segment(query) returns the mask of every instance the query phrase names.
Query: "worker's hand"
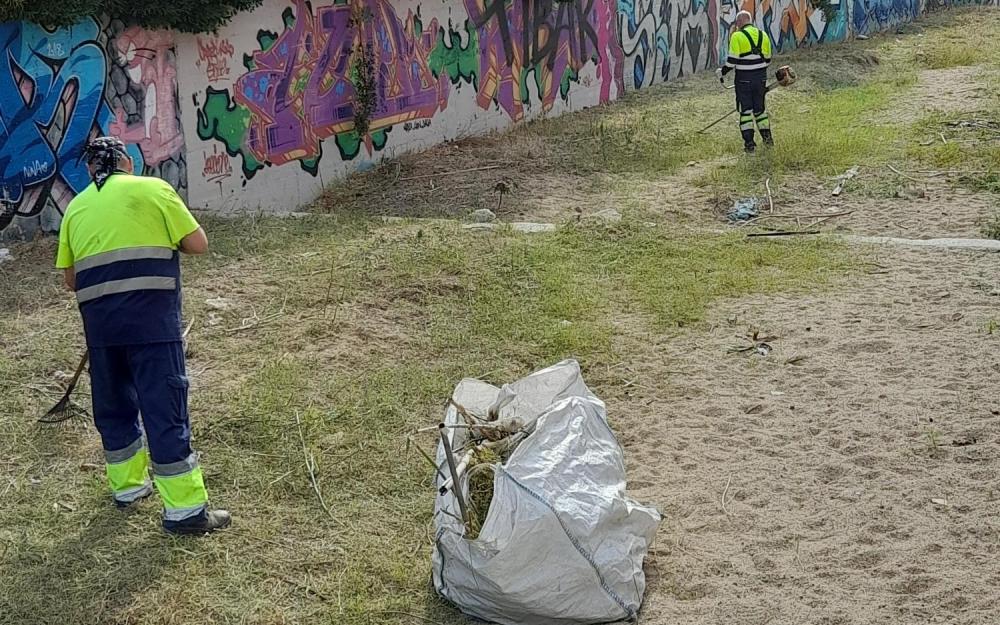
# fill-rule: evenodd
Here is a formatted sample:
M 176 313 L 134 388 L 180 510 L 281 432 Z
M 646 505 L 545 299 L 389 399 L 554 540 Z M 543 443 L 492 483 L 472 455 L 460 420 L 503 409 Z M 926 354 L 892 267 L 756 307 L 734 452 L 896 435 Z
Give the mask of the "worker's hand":
M 724 76 L 722 68 L 718 68 L 714 71 L 716 75 L 720 81 L 720 83 L 724 84 L 725 82 Z

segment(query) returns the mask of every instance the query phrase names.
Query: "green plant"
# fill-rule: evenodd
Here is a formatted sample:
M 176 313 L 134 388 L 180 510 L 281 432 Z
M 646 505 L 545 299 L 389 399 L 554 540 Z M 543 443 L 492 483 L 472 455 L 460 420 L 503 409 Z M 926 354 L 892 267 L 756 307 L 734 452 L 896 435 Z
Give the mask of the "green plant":
M 103 15 L 112 15 L 127 22 L 150 28 L 171 28 L 184 32 L 212 32 L 224 25 L 237 13 L 254 9 L 261 4 L 263 0 L 173 0 L 169 2 L 134 2 L 123 0 L 8 0 L 0 3 L 0 22 L 24 20 L 52 26 L 70 26 L 85 18 Z
M 352 79 L 354 83 L 355 93 L 354 116 L 354 130 L 359 137 L 363 137 L 369 133 L 371 117 L 375 110 L 377 103 L 377 94 L 374 61 L 374 55 L 372 44 L 364 37 L 359 37 L 354 52 L 354 63 Z M 365 23 L 371 20 L 370 8 L 361 3 L 355 3 L 352 8 L 352 23 L 360 32 Z
M 940 433 L 937 429 L 930 427 L 925 430 L 925 435 L 926 447 L 931 456 L 934 456 L 938 451 L 940 443 Z
M 988 238 L 993 239 L 1000 240 L 1000 211 L 996 211 L 991 216 L 982 226 L 981 229 L 982 234 Z

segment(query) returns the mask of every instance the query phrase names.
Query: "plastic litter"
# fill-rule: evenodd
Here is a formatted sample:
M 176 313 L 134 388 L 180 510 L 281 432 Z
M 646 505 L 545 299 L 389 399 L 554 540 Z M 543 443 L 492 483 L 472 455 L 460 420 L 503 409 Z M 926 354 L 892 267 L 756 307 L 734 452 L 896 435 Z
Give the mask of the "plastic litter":
M 762 205 L 760 198 L 754 197 L 735 200 L 732 208 L 727 215 L 727 219 L 731 222 L 735 223 L 744 222 L 757 217 L 760 215 L 760 208 Z

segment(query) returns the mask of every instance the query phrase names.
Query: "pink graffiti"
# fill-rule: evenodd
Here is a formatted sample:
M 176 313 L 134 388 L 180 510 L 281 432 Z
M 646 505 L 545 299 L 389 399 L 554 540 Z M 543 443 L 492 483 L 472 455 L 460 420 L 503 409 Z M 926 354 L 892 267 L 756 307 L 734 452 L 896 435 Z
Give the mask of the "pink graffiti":
M 173 33 L 164 30 L 152 31 L 133 26 L 124 31 L 116 41 L 117 50 L 133 82 L 140 84 L 146 89 L 142 123 L 128 124 L 125 111 L 117 111 L 116 120 L 110 124 L 110 131 L 127 143 L 138 143 L 147 165 L 155 165 L 176 155 L 184 147 L 184 139 L 176 109 L 177 81 L 176 66 L 168 60 L 168 53 L 174 49 Z
M 230 73 L 229 61 L 233 58 L 235 49 L 228 39 L 215 38 L 204 40 L 200 37 L 196 37 L 196 43 L 198 47 L 198 60 L 196 66 L 205 70 L 207 79 L 211 82 L 228 78 Z
M 621 92 L 624 85 L 623 76 L 624 55 L 617 41 L 617 10 L 610 0 L 569 0 L 558 2 L 547 0 L 465 0 L 466 9 L 479 31 L 480 59 L 480 85 L 476 100 L 481 108 L 489 109 L 495 101 L 515 121 L 523 119 L 528 97 L 522 75 L 533 71 L 544 111 L 551 109 L 561 92 L 562 83 L 568 72 L 578 73 L 590 60 L 596 60 L 597 73 L 601 83 L 601 102 L 610 101 L 612 84 Z
M 594 15 L 597 21 L 597 34 L 601 47 L 600 59 L 597 65 L 597 75 L 601 82 L 600 102 L 604 104 L 611 101 L 611 85 L 616 87 L 616 98 L 625 93 L 623 71 L 625 63 L 624 49 L 619 45 L 617 32 L 618 24 L 617 0 L 598 0 Z
M 313 16 L 304 0 L 296 0 L 295 24 L 283 32 L 268 50 L 255 52 L 252 59 L 255 69 L 237 79 L 234 100 L 250 110 L 246 146 L 257 159 L 278 165 L 300 159 L 307 160 L 320 156 L 321 140 L 354 129 L 356 95 L 353 77 L 361 42 L 372 52 L 374 70 L 375 108 L 369 120 L 369 132 L 396 124 L 430 117 L 446 107 L 450 82 L 445 75 L 435 78 L 427 63 L 439 27 L 435 19 L 419 38 L 415 34 L 414 16 L 410 12 L 404 26 L 389 0 L 369 0 L 363 3 L 321 6 Z M 370 134 L 363 138 L 370 153 L 372 146 Z

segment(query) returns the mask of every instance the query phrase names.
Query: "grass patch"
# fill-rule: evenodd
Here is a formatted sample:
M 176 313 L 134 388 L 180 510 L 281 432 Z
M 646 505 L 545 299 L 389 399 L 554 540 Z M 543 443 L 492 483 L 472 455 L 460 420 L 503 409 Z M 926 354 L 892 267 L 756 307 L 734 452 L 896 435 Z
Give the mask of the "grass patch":
M 769 176 L 773 183 L 780 184 L 784 178 L 801 173 L 811 173 L 821 177 L 836 176 L 857 163 L 874 164 L 882 162 L 892 153 L 894 144 L 901 135 L 900 128 L 890 125 L 866 124 L 865 120 L 874 113 L 888 107 L 899 90 L 907 88 L 913 81 L 913 74 L 904 74 L 891 81 L 837 89 L 833 91 L 808 94 L 789 94 L 781 109 L 798 111 L 796 115 L 776 116 L 775 135 L 779 149 L 763 150 L 752 158 L 741 158 L 733 166 L 708 170 L 696 183 L 716 189 L 737 190 L 755 186 Z
M 41 383 L 70 362 L 80 342 L 75 310 L 57 293 L 22 301 L 19 314 L 5 319 L 0 365 L 0 420 L 5 430 L 0 455 L 10 479 L 0 483 L 5 505 L 0 510 L 0 611 L 12 622 L 141 623 L 298 622 L 409 624 L 406 612 L 446 624 L 464 620 L 428 593 L 432 477 L 422 458 L 405 444 L 408 432 L 439 419 L 443 402 L 459 379 L 470 374 L 504 382 L 568 356 L 580 358 L 590 383 L 602 393 L 609 365 L 621 359 L 614 349 L 617 320 L 649 324 L 655 333 L 698 322 L 718 298 L 816 286 L 850 267 L 841 248 L 809 241 L 776 243 L 744 240 L 735 236 L 675 237 L 663 228 L 628 221 L 609 227 L 574 226 L 545 235 L 472 234 L 454 225 L 393 225 L 326 218 L 287 220 L 264 218 L 207 222 L 216 254 L 185 263 L 185 316 L 197 320 L 191 338 L 192 409 L 194 432 L 213 502 L 234 511 L 234 529 L 211 540 L 174 539 L 159 532 L 157 501 L 146 502 L 125 516 L 111 508 L 100 469 L 100 444 L 91 426 L 79 420 L 44 429 L 33 423 L 50 398 L 24 392 L 22 380 Z M 33 277 L 26 266 L 7 265 L 4 277 L 31 290 L 56 277 L 52 271 Z M 321 509 L 304 464 L 306 453 L 315 458 L 317 479 L 335 519 Z M 232 310 L 212 312 L 203 302 L 219 295 L 231 299 Z M 32 335 L 29 329 L 47 325 L 66 329 L 64 335 Z M 59 594 L 46 591 L 52 578 L 63 580 Z M 297 433 L 301 421 L 306 452 Z M 415 441 L 430 449 L 431 438 Z
M 1000 145 L 996 144 L 1000 136 L 1000 117 L 993 111 L 973 114 L 964 113 L 934 113 L 925 117 L 914 125 L 910 134 L 914 137 L 929 138 L 920 143 L 911 142 L 906 149 L 906 157 L 932 169 L 960 173 L 955 179 L 959 185 L 977 191 L 1000 193 Z M 943 136 L 948 143 L 937 140 Z
M 992 239 L 1000 240 L 1000 211 L 995 211 L 986 221 L 982 226 L 981 229 L 983 236 Z

